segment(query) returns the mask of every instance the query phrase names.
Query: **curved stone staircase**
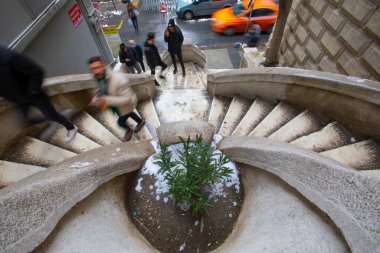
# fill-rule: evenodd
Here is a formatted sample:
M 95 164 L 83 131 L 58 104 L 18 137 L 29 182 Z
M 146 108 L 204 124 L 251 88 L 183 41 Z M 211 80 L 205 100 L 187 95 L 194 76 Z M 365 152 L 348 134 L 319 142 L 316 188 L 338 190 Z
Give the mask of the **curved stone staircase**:
M 27 213 L 41 205 L 49 205 L 56 215 L 40 214 L 36 218 L 46 215 L 49 228 L 35 228 L 37 232 L 19 239 L 22 251 L 30 251 L 41 245 L 35 252 L 56 252 L 73 251 L 79 244 L 82 251 L 88 246 L 87 233 L 95 230 L 89 222 L 95 222 L 97 216 L 111 205 L 112 198 L 107 197 L 117 192 L 115 199 L 122 201 L 124 193 L 111 186 L 113 181 L 121 189 L 124 181 L 118 178 L 103 186 L 98 186 L 112 178 L 140 168 L 147 156 L 153 153 L 152 147 L 145 141 L 156 140 L 158 136 L 157 129 L 161 127 L 175 127 L 167 123 L 179 121 L 202 121 L 214 125 L 215 133 L 232 138 L 222 142 L 220 147 L 239 162 L 245 172 L 245 189 L 250 199 L 242 211 L 243 215 L 237 226 L 243 234 L 238 240 L 235 233 L 222 248 L 224 253 L 250 249 L 250 233 L 263 234 L 258 230 L 252 231 L 251 227 L 265 220 L 267 225 L 274 216 L 280 223 L 270 229 L 281 231 L 288 228 L 289 241 L 299 234 L 298 226 L 306 234 L 315 234 L 307 244 L 302 236 L 292 242 L 300 252 L 311 249 L 313 240 L 325 240 L 315 252 L 343 252 L 348 250 L 346 244 L 329 220 L 316 208 L 310 206 L 304 196 L 332 218 L 344 235 L 352 251 L 359 252 L 368 239 L 360 226 L 364 215 L 358 208 L 351 208 L 358 203 L 349 198 L 351 184 L 357 185 L 360 189 L 351 190 L 353 194 L 371 187 L 376 190 L 376 180 L 380 180 L 380 146 L 368 135 L 351 134 L 346 126 L 323 112 L 276 97 L 267 96 L 267 90 L 249 88 L 245 90 L 227 83 L 225 91 L 216 92 L 215 84 L 219 72 L 223 81 L 228 81 L 224 75 L 231 77 L 233 82 L 240 83 L 232 74 L 221 70 L 206 70 L 192 62 L 186 62 L 187 76 L 182 77 L 180 72 L 174 76 L 170 67 L 165 74 L 166 80 L 159 79 L 160 85 L 156 95 L 151 88 L 153 83 L 133 86 L 139 97 L 139 103 L 135 111 L 148 122 L 139 133 L 134 135 L 130 143 L 120 144 L 125 131 L 116 125 L 117 117 L 108 111 L 101 111 L 83 106 L 66 114 L 79 127 L 79 132 L 71 143 L 62 142 L 65 132 L 63 127 L 53 124 L 38 131 L 30 131 L 8 150 L 0 163 L 0 184 L 5 201 L 13 197 L 12 192 L 18 190 L 18 180 L 21 186 L 33 184 L 33 180 L 45 180 L 38 186 L 44 189 L 52 201 L 48 203 L 38 203 L 32 202 L 41 194 L 37 191 L 29 198 L 24 194 L 13 200 L 20 203 L 31 202 L 22 209 Z M 154 252 L 134 230 L 129 221 L 125 221 L 126 226 L 121 226 L 114 217 L 122 217 L 122 209 L 120 205 L 103 225 L 104 229 L 110 226 L 125 234 L 129 239 L 118 246 L 110 241 L 98 246 L 104 250 L 126 245 L 141 252 Z M 269 207 L 270 203 L 279 203 L 275 196 L 281 195 L 283 208 L 291 201 L 291 207 L 287 207 L 290 216 L 268 215 L 258 209 L 259 216 L 252 215 L 252 200 Z M 284 163 L 284 172 L 276 172 L 280 164 L 264 166 L 260 159 L 267 160 L 278 144 L 280 151 L 279 155 L 290 159 Z M 296 168 L 298 175 L 304 174 L 313 178 L 312 186 L 305 187 L 297 181 L 287 180 L 287 173 Z M 278 176 L 300 192 L 303 196 L 286 188 L 274 190 L 273 185 L 281 185 L 280 180 L 259 170 L 264 169 Z M 63 210 L 60 209 L 60 191 L 54 187 L 59 187 L 66 195 L 78 192 L 79 196 L 66 200 Z M 21 222 L 4 220 L 6 224 L 19 224 L 22 231 L 29 223 L 38 224 L 25 218 Z M 346 206 L 341 210 L 330 203 L 335 201 L 347 206 L 349 221 L 344 221 Z M 98 206 L 94 196 L 86 197 L 97 188 L 102 195 Z M 74 170 L 88 166 L 82 162 L 93 164 L 85 176 Z M 373 203 L 364 201 L 370 215 L 375 208 L 377 199 Z M 61 218 L 60 225 L 45 243 L 41 244 Z M 343 194 L 336 197 L 328 194 L 341 186 Z M 52 172 L 47 176 L 31 175 L 44 170 Z M 325 176 L 337 172 L 345 174 L 344 178 Z M 140 75 L 142 82 L 151 82 L 148 75 Z M 355 230 L 362 234 L 360 242 L 355 241 Z M 260 241 L 256 239 L 255 250 L 262 250 Z M 285 224 L 300 219 L 291 229 Z M 90 205 L 90 218 L 82 213 Z M 305 226 L 304 220 L 313 220 L 313 225 Z M 311 191 L 328 197 L 314 197 Z M 91 90 L 94 86 L 88 85 L 83 90 Z M 7 252 L 12 252 L 12 246 L 7 245 Z M 110 146 L 110 148 L 94 150 L 102 146 Z M 72 177 L 66 184 L 62 178 Z M 309 78 L 311 74 L 307 72 L 302 78 Z M 134 127 L 134 122 L 130 119 L 127 123 Z M 244 154 L 255 160 L 245 160 Z M 77 224 L 83 227 L 83 231 L 77 230 Z M 274 84 L 272 89 L 276 92 L 278 87 Z M 265 86 L 268 78 L 278 78 L 265 76 Z M 275 193 L 267 195 L 270 188 Z M 268 229 L 261 225 L 263 233 Z M 278 240 L 286 234 L 278 234 Z M 122 252 L 123 248 L 119 248 L 114 252 Z M 126 160 L 130 167 L 123 165 Z M 373 224 L 378 224 L 375 216 Z M 357 175 L 363 173 L 370 177 Z M 79 243 L 69 244 L 75 240 Z M 266 202 L 272 196 L 271 202 Z M 84 199 L 79 205 L 74 205 Z M 276 207 L 279 212 L 282 207 Z M 302 242 L 306 244 L 296 246 Z M 241 138 L 245 136 L 254 138 Z M 101 157 L 96 157 L 101 152 Z
M 211 99 L 207 93 L 205 80 L 207 73 L 198 66 L 190 62 L 186 64 L 187 76 L 173 75 L 170 67 L 166 73 L 166 80 L 161 80 L 161 86 L 155 99 L 150 98 L 140 101 L 135 111 L 147 120 L 147 125 L 131 140 L 151 140 L 157 137 L 156 130 L 161 124 L 177 121 L 198 120 L 207 121 L 215 126 L 216 133 L 225 136 L 244 136 L 269 138 L 277 141 L 288 142 L 302 148 L 314 151 L 367 174 L 379 178 L 380 168 L 380 146 L 374 141 L 370 139 L 358 141 L 337 121 L 326 121 L 307 109 L 300 111 L 284 101 L 273 103 L 258 96 L 254 100 L 238 95 L 229 98 L 224 96 L 215 96 Z M 117 116 L 108 111 L 89 110 L 72 113 L 71 120 L 79 127 L 79 132 L 71 143 L 63 143 L 63 138 L 66 133 L 65 129 L 57 124 L 53 124 L 37 136 L 28 136 L 21 140 L 12 150 L 5 160 L 0 161 L 0 183 L 5 186 L 78 154 L 103 146 L 119 143 L 123 137 L 125 131 L 116 125 Z M 136 123 L 129 118 L 128 122 L 133 128 Z

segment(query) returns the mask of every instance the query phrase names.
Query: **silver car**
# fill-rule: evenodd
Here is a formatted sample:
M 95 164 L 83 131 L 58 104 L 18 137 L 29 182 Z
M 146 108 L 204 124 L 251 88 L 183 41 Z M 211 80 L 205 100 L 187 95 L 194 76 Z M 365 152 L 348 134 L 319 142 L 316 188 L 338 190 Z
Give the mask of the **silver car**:
M 211 15 L 216 11 L 222 8 L 230 7 L 234 5 L 237 1 L 238 0 L 195 0 L 190 4 L 188 4 L 181 7 L 177 9 L 176 13 L 178 18 L 182 18 L 188 20 L 190 20 L 197 16 L 206 16 Z

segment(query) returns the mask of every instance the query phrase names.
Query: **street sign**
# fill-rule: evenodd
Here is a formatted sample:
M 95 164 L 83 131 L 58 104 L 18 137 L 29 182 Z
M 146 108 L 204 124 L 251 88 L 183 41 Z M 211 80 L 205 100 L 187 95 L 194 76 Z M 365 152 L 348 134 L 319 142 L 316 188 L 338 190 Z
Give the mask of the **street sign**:
M 77 28 L 79 26 L 83 19 L 83 16 L 81 11 L 78 5 L 79 4 L 75 4 L 69 11 L 68 13 L 71 20 L 75 28 Z

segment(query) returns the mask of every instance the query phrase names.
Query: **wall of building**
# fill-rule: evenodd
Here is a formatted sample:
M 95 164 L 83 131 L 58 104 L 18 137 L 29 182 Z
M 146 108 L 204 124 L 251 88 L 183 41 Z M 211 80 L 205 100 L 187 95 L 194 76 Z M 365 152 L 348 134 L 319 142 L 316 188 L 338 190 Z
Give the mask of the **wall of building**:
M 70 74 L 88 73 L 88 70 L 86 62 L 92 56 L 101 54 L 94 40 L 89 28 L 86 24 L 85 19 L 76 29 L 74 26 L 68 14 L 68 12 L 76 2 L 75 0 L 69 0 L 50 21 L 39 34 L 26 48 L 23 53 L 37 61 L 45 70 L 48 77 Z
M 283 66 L 337 73 L 380 81 L 380 2 L 375 0 L 293 0 L 291 11 L 288 18 L 281 44 L 279 55 L 279 65 Z

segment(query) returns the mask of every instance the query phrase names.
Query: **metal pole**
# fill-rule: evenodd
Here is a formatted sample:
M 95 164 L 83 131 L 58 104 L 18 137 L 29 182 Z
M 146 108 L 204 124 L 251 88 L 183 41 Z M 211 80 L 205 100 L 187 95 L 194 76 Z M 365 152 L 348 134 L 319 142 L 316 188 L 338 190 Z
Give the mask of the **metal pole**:
M 114 0 L 112 0 L 112 3 L 114 7 L 114 8 L 116 12 L 117 10 Z

